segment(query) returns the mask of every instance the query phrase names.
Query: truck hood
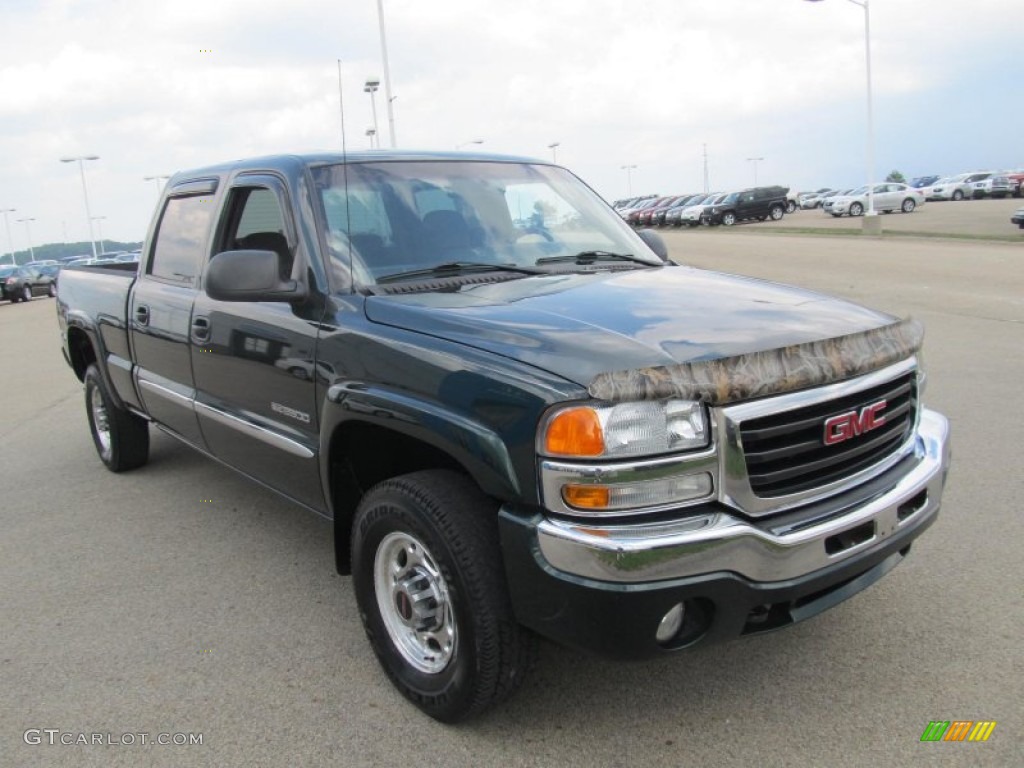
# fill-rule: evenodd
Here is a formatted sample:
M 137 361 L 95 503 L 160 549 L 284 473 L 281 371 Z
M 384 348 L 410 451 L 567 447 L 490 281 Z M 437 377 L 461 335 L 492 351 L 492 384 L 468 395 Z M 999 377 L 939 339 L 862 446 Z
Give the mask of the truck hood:
M 836 298 L 760 280 L 684 267 L 668 267 L 657 269 L 539 276 L 489 284 L 463 286 L 457 290 L 367 297 L 365 311 L 370 321 L 456 342 L 528 363 L 585 386 L 601 373 L 703 362 L 860 333 L 891 324 L 896 318 Z

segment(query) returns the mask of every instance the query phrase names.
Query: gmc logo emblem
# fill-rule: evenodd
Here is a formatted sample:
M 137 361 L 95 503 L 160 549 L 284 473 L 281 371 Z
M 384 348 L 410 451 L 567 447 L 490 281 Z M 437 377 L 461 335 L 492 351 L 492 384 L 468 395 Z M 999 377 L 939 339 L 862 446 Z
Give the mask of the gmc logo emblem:
M 859 411 L 852 411 L 828 418 L 824 423 L 824 444 L 829 445 L 837 444 L 880 427 L 886 423 L 886 419 L 882 412 L 887 406 L 887 400 L 882 400 L 873 404 L 866 406 Z

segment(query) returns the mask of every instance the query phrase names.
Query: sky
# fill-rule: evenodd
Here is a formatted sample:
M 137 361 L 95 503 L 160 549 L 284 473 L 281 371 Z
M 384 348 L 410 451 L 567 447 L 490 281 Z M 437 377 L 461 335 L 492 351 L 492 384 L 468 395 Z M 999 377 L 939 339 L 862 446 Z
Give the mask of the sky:
M 848 0 L 383 0 L 397 142 L 401 149 L 474 150 L 552 159 L 551 143 L 558 142 L 557 159 L 609 200 L 642 193 L 682 193 L 702 190 L 705 143 L 712 189 L 738 189 L 756 182 L 808 189 L 865 182 L 866 107 L 865 12 Z M 373 120 L 365 80 L 383 77 L 377 0 L 3 0 L 0 4 L 0 209 L 15 208 L 7 217 L 15 251 L 40 243 L 88 240 L 88 224 L 77 163 L 59 163 L 66 156 L 99 155 L 85 166 L 92 215 L 107 239 L 142 240 L 160 191 L 147 177 L 255 155 L 341 149 L 339 65 L 347 147 L 365 150 Z M 877 178 L 895 169 L 908 176 L 1024 167 L 1024 100 L 1020 84 L 1022 0 L 870 0 Z M 389 145 L 383 85 L 375 98 L 382 146 Z M 0 233 L 0 254 L 8 251 L 7 231 Z

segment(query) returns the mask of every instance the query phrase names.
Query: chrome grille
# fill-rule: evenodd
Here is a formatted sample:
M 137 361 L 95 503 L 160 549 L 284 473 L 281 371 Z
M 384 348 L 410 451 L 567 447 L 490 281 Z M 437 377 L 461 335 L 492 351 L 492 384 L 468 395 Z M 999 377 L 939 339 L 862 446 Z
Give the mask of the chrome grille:
M 739 432 L 749 485 L 754 495 L 763 498 L 772 498 L 800 493 L 841 481 L 885 459 L 897 451 L 909 438 L 916 422 L 918 399 L 916 373 L 911 371 L 883 383 L 827 401 L 792 410 L 742 421 Z M 824 444 L 824 422 L 830 417 L 849 412 L 856 412 L 883 399 L 887 402 L 884 425 L 834 445 Z

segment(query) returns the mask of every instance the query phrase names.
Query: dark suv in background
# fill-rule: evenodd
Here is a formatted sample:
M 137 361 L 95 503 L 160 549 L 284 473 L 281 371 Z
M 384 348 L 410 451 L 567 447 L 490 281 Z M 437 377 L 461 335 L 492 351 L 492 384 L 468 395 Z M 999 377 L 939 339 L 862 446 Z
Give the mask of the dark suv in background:
M 730 226 L 740 221 L 755 219 L 763 221 L 770 217 L 773 220 L 781 220 L 786 210 L 788 188 L 779 186 L 751 188 L 732 193 L 720 202 L 706 209 L 702 215 L 701 222 L 705 224 L 719 224 Z

